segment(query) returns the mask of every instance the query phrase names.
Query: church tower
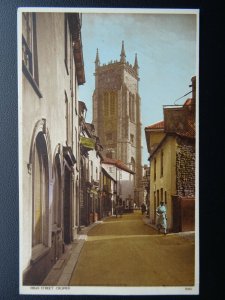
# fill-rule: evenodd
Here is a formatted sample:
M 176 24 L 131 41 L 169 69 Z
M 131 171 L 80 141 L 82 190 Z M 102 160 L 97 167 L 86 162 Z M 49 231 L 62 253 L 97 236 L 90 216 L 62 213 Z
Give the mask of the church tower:
M 133 66 L 126 61 L 126 55 L 123 41 L 120 57 L 120 61 L 112 61 L 107 64 L 100 65 L 99 53 L 97 48 L 95 64 L 95 89 L 93 95 L 93 122 L 98 136 L 104 149 L 103 152 L 106 157 L 113 158 L 123 161 L 127 166 L 135 172 L 134 195 L 134 199 L 137 204 L 141 204 L 143 187 L 141 187 L 142 169 L 141 122 L 141 117 L 140 113 L 141 101 L 139 94 L 139 79 L 137 54 L 136 53 Z

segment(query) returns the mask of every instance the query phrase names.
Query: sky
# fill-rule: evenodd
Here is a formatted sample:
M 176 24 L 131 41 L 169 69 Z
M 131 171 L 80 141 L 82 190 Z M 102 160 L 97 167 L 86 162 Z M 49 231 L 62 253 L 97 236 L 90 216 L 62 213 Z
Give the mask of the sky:
M 79 87 L 79 99 L 85 102 L 88 110 L 86 121 L 92 123 L 92 97 L 95 86 L 95 76 L 94 78 L 96 52 L 98 47 L 100 61 L 101 65 L 107 64 L 111 61 L 120 60 L 120 56 L 123 40 L 125 45 L 126 59 L 133 66 L 136 52 L 138 57 L 140 83 L 139 84 L 139 94 L 141 98 L 142 138 L 142 144 L 143 148 L 142 157 L 142 164 L 148 164 L 147 160 L 149 156 L 145 138 L 144 128 L 159 121 L 163 120 L 163 105 L 173 105 L 175 100 L 177 104 L 183 104 L 189 95 L 177 101 L 176 100 L 192 90 L 190 86 L 192 76 L 197 75 L 198 64 L 197 49 L 198 51 L 197 18 L 196 11 L 191 11 L 181 10 L 171 13 L 166 13 L 150 11 L 136 13 L 133 9 L 127 12 L 105 13 L 82 13 L 82 26 L 81 30 L 83 47 L 84 64 L 86 81 L 84 85 Z

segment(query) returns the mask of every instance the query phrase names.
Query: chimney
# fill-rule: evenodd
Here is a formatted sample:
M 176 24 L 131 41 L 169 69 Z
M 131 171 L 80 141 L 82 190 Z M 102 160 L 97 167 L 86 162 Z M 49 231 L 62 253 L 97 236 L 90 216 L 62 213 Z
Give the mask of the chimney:
M 196 96 L 196 76 L 193 76 L 191 80 L 192 82 L 192 97 L 194 101 L 195 104 Z
M 194 76 L 191 78 L 192 84 L 192 101 L 191 110 L 194 114 L 195 115 L 196 98 L 196 76 Z

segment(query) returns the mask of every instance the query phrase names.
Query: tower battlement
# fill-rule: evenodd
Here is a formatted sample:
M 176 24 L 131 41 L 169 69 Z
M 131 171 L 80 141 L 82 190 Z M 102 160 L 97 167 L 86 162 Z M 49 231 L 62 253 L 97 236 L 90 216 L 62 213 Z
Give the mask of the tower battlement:
M 124 46 L 124 41 L 122 42 L 122 46 L 121 55 L 120 53 L 121 58 L 120 61 L 116 60 L 111 60 L 108 64 L 104 63 L 101 66 L 100 62 L 98 48 L 97 50 L 95 64 L 95 74 L 96 72 L 100 72 L 109 71 L 110 69 L 111 68 L 117 68 L 126 71 L 137 79 L 139 80 L 138 74 L 138 70 L 139 68 L 137 58 L 137 54 L 135 54 L 135 58 L 134 65 L 130 64 L 127 60 L 126 62 L 126 56 Z

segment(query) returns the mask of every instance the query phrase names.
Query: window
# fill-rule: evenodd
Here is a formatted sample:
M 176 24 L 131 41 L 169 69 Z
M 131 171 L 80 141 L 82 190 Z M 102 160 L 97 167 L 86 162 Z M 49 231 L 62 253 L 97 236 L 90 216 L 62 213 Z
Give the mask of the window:
M 129 95 L 129 110 L 130 120 L 131 122 L 135 122 L 135 99 L 134 94 L 133 96 L 130 92 Z
M 56 224 L 59 228 L 61 225 L 61 185 L 61 171 L 59 154 L 57 154 L 55 158 L 55 170 L 54 168 L 55 176 L 55 182 L 53 192 L 54 196 L 53 201 L 53 224 Z
M 165 204 L 167 204 L 167 194 L 166 190 L 164 194 L 165 196 Z
M 66 138 L 68 144 L 69 142 L 70 136 L 69 132 L 70 134 L 70 114 L 69 103 L 66 91 L 65 92 L 65 96 L 66 112 L 66 117 L 65 115 L 66 123 Z
M 157 207 L 156 198 L 156 193 L 154 190 L 154 221 L 156 221 L 156 205 Z
M 133 145 L 134 141 L 134 135 L 132 134 L 130 134 L 130 141 Z
M 114 93 L 110 93 L 110 113 L 111 115 L 115 115 L 115 94 Z
M 160 176 L 163 177 L 163 158 L 164 154 L 162 149 L 161 154 L 161 167 Z
M 69 29 L 68 22 L 68 18 L 67 14 L 65 14 L 64 21 L 64 27 L 65 43 L 65 59 L 64 59 L 66 71 L 67 75 L 69 75 L 69 62 L 70 54 L 69 56 L 70 42 Z
M 39 89 L 38 63 L 37 48 L 36 24 L 36 14 L 34 13 L 24 12 L 22 15 L 22 69 L 24 74 L 27 78 L 31 84 L 37 94 L 41 99 L 42 95 Z
M 162 187 L 160 191 L 161 195 L 161 201 L 163 201 L 163 189 Z
M 93 180 L 93 162 L 91 160 L 91 183 Z
M 134 173 L 135 171 L 135 161 L 133 157 L 131 159 L 131 168 Z
M 104 110 L 105 116 L 114 116 L 116 113 L 116 97 L 115 92 L 105 92 L 104 95 Z
M 159 190 L 157 190 L 157 208 L 159 205 Z
M 154 182 L 156 179 L 156 157 L 154 160 Z
M 97 182 L 99 178 L 98 173 L 98 168 L 96 166 L 96 180 Z
M 104 110 L 105 116 L 108 116 L 109 114 L 109 100 L 108 93 L 105 93 L 104 96 Z

